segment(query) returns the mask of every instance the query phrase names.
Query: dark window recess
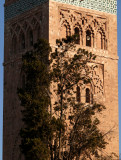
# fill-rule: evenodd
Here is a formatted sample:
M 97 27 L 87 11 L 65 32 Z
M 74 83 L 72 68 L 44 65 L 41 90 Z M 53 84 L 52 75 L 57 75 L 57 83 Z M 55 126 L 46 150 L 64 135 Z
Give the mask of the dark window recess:
M 21 49 L 25 49 L 25 38 L 24 34 L 22 34 L 21 39 Z
M 79 28 L 77 26 L 75 29 L 75 34 L 76 38 L 75 42 L 76 44 L 80 44 L 80 39 Z
M 82 20 L 82 25 L 84 25 L 84 20 Z
M 91 46 L 91 33 L 88 29 L 86 32 L 86 46 L 92 47 Z
M 101 36 L 101 49 L 103 49 L 103 38 Z
M 81 102 L 81 95 L 80 88 L 81 87 L 77 86 L 77 97 L 76 95 L 77 102 Z
M 33 44 L 33 32 L 31 30 L 29 33 L 29 45 L 32 46 Z
M 86 103 L 90 103 L 90 91 L 88 87 L 86 90 Z

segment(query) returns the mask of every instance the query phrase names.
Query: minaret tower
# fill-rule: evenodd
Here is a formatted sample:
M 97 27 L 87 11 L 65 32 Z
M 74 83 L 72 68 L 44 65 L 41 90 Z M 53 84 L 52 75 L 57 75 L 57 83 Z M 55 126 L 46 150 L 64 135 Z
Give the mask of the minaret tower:
M 38 38 L 46 38 L 49 42 L 52 48 L 56 47 L 55 46 L 56 39 L 62 38 L 68 35 L 79 34 L 79 40 L 76 45 L 85 49 L 97 55 L 96 63 L 98 67 L 97 68 L 92 75 L 93 79 L 93 85 L 86 88 L 92 90 L 93 98 L 98 101 L 102 100 L 106 107 L 106 109 L 101 116 L 101 128 L 105 133 L 111 130 L 112 132 L 105 137 L 109 141 L 109 145 L 107 145 L 106 152 L 110 153 L 113 152 L 119 154 L 119 140 L 118 117 L 118 67 L 117 44 L 117 0 L 49 0 L 5 0 L 5 32 L 4 39 L 5 37 L 4 58 L 4 103 L 3 146 L 3 160 L 25 160 L 19 149 L 20 141 L 19 132 L 22 125 L 21 114 L 21 109 L 17 94 L 17 87 L 20 87 L 22 84 L 22 79 L 23 75 L 21 71 L 21 60 L 22 54 L 31 49 L 33 44 L 37 41 Z M 82 97 L 79 97 L 85 101 L 85 97 L 86 89 Z M 100 79 L 99 81 L 96 79 Z
M 45 0 L 46 1 L 36 0 L 6 0 L 5 5 L 5 40 L 4 63 L 4 113 L 3 142 L 3 159 L 6 160 L 21 160 L 23 159 L 19 149 L 20 141 L 19 133 L 22 125 L 21 114 L 21 109 L 17 94 L 17 87 L 20 87 L 22 83 L 22 78 L 23 76 L 21 72 L 21 58 L 24 53 L 32 48 L 33 43 L 35 43 L 39 37 L 46 38 L 44 39 L 49 39 L 49 2 Z

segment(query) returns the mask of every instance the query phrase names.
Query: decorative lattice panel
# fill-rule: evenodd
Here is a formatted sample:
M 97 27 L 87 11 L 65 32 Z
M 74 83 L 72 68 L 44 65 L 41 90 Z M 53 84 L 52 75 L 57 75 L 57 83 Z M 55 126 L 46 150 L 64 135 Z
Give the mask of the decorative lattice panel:
M 59 2 L 73 5 L 82 7 L 90 9 L 97 10 L 103 12 L 105 12 L 113 14 L 117 14 L 117 0 L 53 0 Z M 37 6 L 38 6 L 43 3 L 49 1 L 47 0 L 20 0 L 10 5 L 5 7 L 5 21 L 9 20 L 9 19 L 13 18 L 18 15 L 23 13 Z
M 5 7 L 5 21 L 6 21 L 15 17 L 16 16 L 21 14 L 31 9 L 36 7 L 37 6 L 38 6 L 43 3 L 47 2 L 49 0 L 20 0 L 18 1 L 17 1 L 14 3 L 10 5 Z
M 117 14 L 117 0 L 53 0 L 56 1 L 64 3 L 71 4 L 73 5 L 82 7 L 95 10 L 103 12 L 105 12 L 113 14 Z

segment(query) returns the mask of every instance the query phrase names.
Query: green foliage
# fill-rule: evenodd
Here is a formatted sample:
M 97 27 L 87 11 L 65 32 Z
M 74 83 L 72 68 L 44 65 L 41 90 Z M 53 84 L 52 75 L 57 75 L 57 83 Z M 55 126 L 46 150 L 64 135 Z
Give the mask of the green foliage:
M 70 133 L 69 142 L 70 149 L 69 152 L 69 159 L 74 159 L 75 156 L 80 157 L 81 155 L 81 159 L 85 159 L 93 157 L 92 156 L 96 158 L 100 157 L 99 151 L 102 149 L 105 149 L 107 143 L 106 142 L 104 138 L 103 133 L 99 130 L 98 126 L 100 123 L 99 119 L 97 119 L 95 114 L 106 108 L 104 106 L 93 104 L 95 105 L 86 105 L 88 106 L 81 105 L 77 107 L 75 107 L 73 114 L 69 117 L 71 121 L 72 126 L 73 126 Z
M 60 134 L 58 138 L 58 142 L 55 147 L 60 149 L 52 152 L 54 153 L 57 152 L 56 155 L 58 155 L 57 157 L 52 159 L 57 159 L 68 160 L 77 159 L 77 160 L 81 158 L 82 160 L 89 159 L 108 159 L 113 157 L 102 154 L 103 149 L 105 149 L 107 144 L 104 135 L 99 128 L 100 120 L 96 116 L 106 108 L 104 106 L 95 102 L 89 104 L 84 104 L 77 102 L 76 97 L 76 89 L 77 85 L 81 87 L 82 85 L 92 83 L 92 78 L 90 75 L 91 71 L 97 66 L 88 64 L 91 62 L 95 62 L 96 56 L 90 52 L 80 48 L 76 48 L 75 42 L 77 37 L 75 35 L 66 39 L 58 40 L 56 42 L 57 47 L 54 53 L 51 54 L 52 70 L 52 80 L 57 84 L 57 88 L 54 91 L 57 96 L 57 99 L 53 107 L 55 112 L 59 113 L 60 120 L 64 121 L 66 127 L 63 133 L 60 129 Z M 72 112 L 70 114 L 69 111 L 71 108 Z
M 33 50 L 23 55 L 22 60 L 23 64 L 22 67 L 22 71 L 26 78 L 25 85 L 18 89 L 18 95 L 21 102 L 23 119 L 24 125 L 20 131 L 21 139 L 21 150 L 24 155 L 26 160 L 50 160 L 72 160 L 76 158 L 76 160 L 83 159 L 81 160 L 89 159 L 93 159 L 102 160 L 112 159 L 112 155 L 110 156 L 106 156 L 102 154 L 103 149 L 105 149 L 107 143 L 104 136 L 105 134 L 101 132 L 98 126 L 100 123 L 99 119 L 97 118 L 97 114 L 100 114 L 105 108 L 104 106 L 95 102 L 89 104 L 84 104 L 77 102 L 76 97 L 76 89 L 77 85 L 81 87 L 82 85 L 91 83 L 92 79 L 89 72 L 97 66 L 93 65 L 88 64 L 95 61 L 96 56 L 90 52 L 80 48 L 76 49 L 75 42 L 77 38 L 75 34 L 74 36 L 70 36 L 65 39 L 59 40 L 56 41 L 56 47 L 55 52 L 51 52 L 51 49 L 47 41 L 41 39 L 34 46 Z M 53 95 L 53 91 L 56 96 L 54 98 L 55 102 L 52 106 L 51 102 L 51 98 Z M 54 83 L 56 87 L 52 90 L 49 90 Z M 71 110 L 71 113 L 66 114 Z
M 49 158 L 50 156 L 50 149 L 49 147 L 53 138 L 53 134 L 57 129 L 57 123 L 61 125 L 61 123 L 49 114 L 48 110 L 50 105 L 51 105 L 50 101 L 49 90 L 50 82 L 49 69 L 49 65 L 48 56 L 51 50 L 51 49 L 48 43 L 44 40 L 40 40 L 37 44 L 35 44 L 33 51 L 27 52 L 22 58 L 23 65 L 22 66 L 22 71 L 26 78 L 25 83 L 25 85 L 18 89 L 18 95 L 21 102 L 23 119 L 24 125 L 20 132 L 21 138 L 21 146 L 20 146 L 22 151 L 25 156 L 26 160 L 44 160 Z

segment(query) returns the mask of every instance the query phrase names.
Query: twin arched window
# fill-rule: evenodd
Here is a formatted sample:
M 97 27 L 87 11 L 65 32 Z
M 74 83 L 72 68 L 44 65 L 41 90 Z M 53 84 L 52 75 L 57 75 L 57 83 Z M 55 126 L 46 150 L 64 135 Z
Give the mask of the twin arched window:
M 106 51 L 107 47 L 107 42 L 105 38 L 105 34 L 100 32 L 98 32 L 98 34 L 96 36 L 97 44 L 96 42 L 96 47 L 100 49 L 105 49 Z M 91 30 L 89 28 L 86 32 L 86 46 L 90 47 L 94 47 L 94 36 Z M 76 41 L 75 42 L 76 44 L 80 44 L 80 32 L 78 27 L 77 26 L 74 30 L 76 37 Z M 82 44 L 83 46 L 83 42 L 82 40 Z
M 88 88 L 86 88 L 85 93 L 85 102 L 88 103 L 93 103 L 93 97 L 91 97 L 90 89 Z M 79 86 L 77 84 L 76 93 L 76 101 L 80 103 L 81 101 L 81 90 Z
M 19 34 L 18 39 L 16 35 L 13 35 L 11 45 L 11 52 L 14 54 L 18 53 L 16 52 L 20 50 L 20 51 L 26 49 L 24 48 L 33 46 L 35 40 L 35 43 L 40 37 L 40 33 L 41 35 L 40 31 L 40 27 L 41 26 L 37 25 L 35 30 L 34 31 L 31 30 L 33 29 L 29 28 L 27 34 L 26 34 L 21 30 Z M 35 34 L 33 35 L 33 31 Z M 35 35 L 35 38 L 34 36 Z
M 25 34 L 23 32 L 21 32 L 19 38 L 19 42 L 20 48 L 19 46 L 20 50 L 26 49 L 24 48 L 26 47 Z M 28 45 L 29 47 L 33 45 L 33 32 L 30 30 L 28 33 Z
M 92 34 L 90 30 L 87 30 L 86 33 L 86 46 L 91 47 L 92 45 Z M 80 32 L 78 27 L 76 27 L 74 31 L 76 36 L 76 41 L 75 42 L 76 44 L 80 44 Z M 82 42 L 82 44 L 83 44 L 83 43 Z
M 94 42 L 97 42 L 96 43 L 96 45 L 95 46 L 100 49 L 105 49 L 106 51 L 107 47 L 107 42 L 105 36 L 105 32 L 104 34 L 102 30 L 95 36 L 97 37 L 94 37 L 94 36 L 93 30 L 92 29 L 90 25 L 89 27 L 84 34 L 86 39 L 86 42 L 85 40 L 86 44 L 84 44 L 88 47 L 94 47 Z M 78 26 L 74 28 L 74 33 L 76 36 L 75 44 L 79 44 L 83 45 L 83 40 L 82 29 L 80 33 L 80 26 L 79 28 Z M 62 37 L 60 38 L 65 38 L 70 35 L 70 27 L 67 22 L 67 25 L 65 24 L 62 26 L 60 36 Z M 94 38 L 97 40 L 95 41 L 94 41 Z M 101 31 L 102 33 L 100 33 Z

